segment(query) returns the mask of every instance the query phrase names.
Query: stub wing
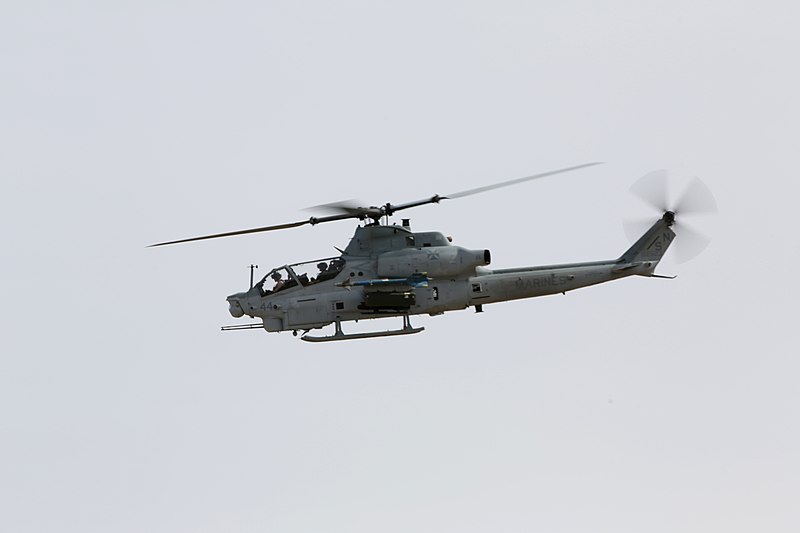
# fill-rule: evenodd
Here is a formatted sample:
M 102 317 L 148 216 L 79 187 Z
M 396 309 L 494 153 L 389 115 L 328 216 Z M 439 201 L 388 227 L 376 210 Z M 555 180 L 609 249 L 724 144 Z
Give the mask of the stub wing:
M 386 287 L 407 286 L 414 288 L 423 287 L 428 287 L 430 279 L 425 273 L 415 273 L 408 277 L 404 278 L 383 278 L 366 280 L 354 281 L 348 279 L 337 285 L 344 287 L 352 287 L 356 286 L 375 287 L 388 286 Z

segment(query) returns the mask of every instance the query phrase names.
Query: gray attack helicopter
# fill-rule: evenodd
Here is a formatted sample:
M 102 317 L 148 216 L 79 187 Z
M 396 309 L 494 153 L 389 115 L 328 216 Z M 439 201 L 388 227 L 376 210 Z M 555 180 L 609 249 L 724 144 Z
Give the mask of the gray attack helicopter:
M 485 304 L 561 293 L 634 275 L 667 278 L 653 272 L 676 236 L 676 218 L 678 214 L 716 212 L 716 204 L 710 190 L 695 178 L 674 208 L 666 204 L 668 173 L 659 171 L 643 176 L 630 190 L 658 210 L 661 215 L 654 223 L 650 219 L 631 247 L 615 260 L 500 269 L 488 269 L 492 257 L 488 249 L 468 249 L 453 245 L 450 238 L 439 232 L 413 232 L 408 219 L 403 219 L 400 225 L 389 223 L 389 217 L 400 211 L 445 200 L 455 199 L 599 164 L 587 163 L 441 196 L 437 195 L 409 203 L 364 207 L 341 203 L 319 206 L 335 213 L 302 221 L 165 242 L 152 245 L 156 246 L 285 229 L 347 219 L 362 220 L 347 247 L 338 256 L 284 265 L 272 269 L 258 283 L 253 283 L 252 268 L 250 289 L 227 297 L 231 316 L 257 318 L 262 322 L 225 326 L 223 330 L 264 329 L 268 332 L 302 331 L 301 340 L 319 342 L 413 334 L 425 330 L 411 325 L 409 316 L 425 314 L 433 316 L 473 306 L 476 312 L 482 312 Z M 387 317 L 402 317 L 402 327 L 393 330 L 352 333 L 343 333 L 342 322 Z M 682 225 L 680 231 L 691 245 L 683 260 L 698 254 L 709 240 Z M 310 331 L 334 324 L 335 332 L 326 336 L 308 335 Z M 626 229 L 635 228 L 637 224 L 627 224 Z

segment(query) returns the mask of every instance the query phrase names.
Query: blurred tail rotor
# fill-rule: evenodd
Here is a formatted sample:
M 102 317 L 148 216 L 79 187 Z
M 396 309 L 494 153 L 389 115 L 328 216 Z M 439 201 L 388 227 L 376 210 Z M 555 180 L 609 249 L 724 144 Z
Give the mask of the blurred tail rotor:
M 712 192 L 699 178 L 694 177 L 676 201 L 670 198 L 670 186 L 674 181 L 674 177 L 666 170 L 658 170 L 645 175 L 635 182 L 629 191 L 661 214 L 670 212 L 674 214 L 675 222 L 673 227 L 677 236 L 675 245 L 677 262 L 681 263 L 691 260 L 702 252 L 711 241 L 707 236 L 691 228 L 683 219 L 688 215 L 708 215 L 717 213 L 717 204 Z M 624 221 L 623 226 L 628 238 L 635 242 L 652 224 L 652 218 Z

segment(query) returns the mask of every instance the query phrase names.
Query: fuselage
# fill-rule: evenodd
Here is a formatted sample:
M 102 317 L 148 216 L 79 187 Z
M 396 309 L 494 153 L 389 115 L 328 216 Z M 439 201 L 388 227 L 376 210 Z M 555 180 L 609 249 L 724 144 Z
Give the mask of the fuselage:
M 488 250 L 471 250 L 452 245 L 449 239 L 437 232 L 413 233 L 408 226 L 369 225 L 358 228 L 349 245 L 341 256 L 319 261 L 316 275 L 299 271 L 315 262 L 298 263 L 274 269 L 258 284 L 245 292 L 228 297 L 232 316 L 246 315 L 262 319 L 264 328 L 270 332 L 319 328 L 331 323 L 394 316 L 426 314 L 434 315 L 486 304 L 560 293 L 632 275 L 649 275 L 658 261 L 625 262 L 615 260 L 493 270 L 486 268 L 492 259 Z

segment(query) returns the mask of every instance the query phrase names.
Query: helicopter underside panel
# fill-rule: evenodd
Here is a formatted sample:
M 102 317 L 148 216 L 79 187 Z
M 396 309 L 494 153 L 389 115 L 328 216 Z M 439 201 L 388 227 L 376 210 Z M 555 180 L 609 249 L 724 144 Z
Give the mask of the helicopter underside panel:
M 283 330 L 283 320 L 280 318 L 264 318 L 263 321 L 264 329 L 269 332 L 277 332 Z

